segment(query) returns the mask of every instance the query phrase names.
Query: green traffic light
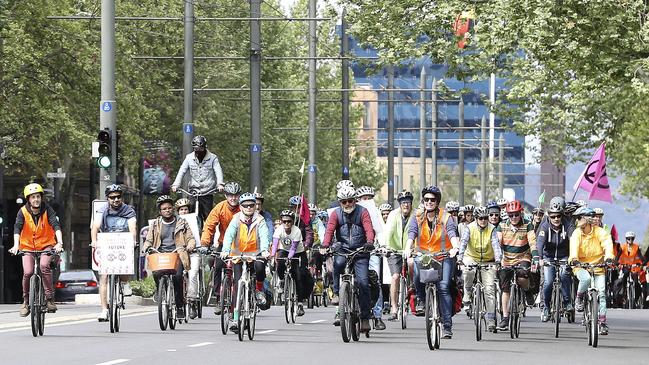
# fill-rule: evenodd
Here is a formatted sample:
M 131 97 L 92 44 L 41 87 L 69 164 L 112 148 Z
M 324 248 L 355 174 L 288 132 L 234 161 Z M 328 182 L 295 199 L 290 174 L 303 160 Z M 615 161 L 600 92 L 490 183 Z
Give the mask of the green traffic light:
M 96 163 L 98 167 L 106 169 L 111 167 L 111 160 L 109 156 L 104 155 L 97 158 L 97 159 Z

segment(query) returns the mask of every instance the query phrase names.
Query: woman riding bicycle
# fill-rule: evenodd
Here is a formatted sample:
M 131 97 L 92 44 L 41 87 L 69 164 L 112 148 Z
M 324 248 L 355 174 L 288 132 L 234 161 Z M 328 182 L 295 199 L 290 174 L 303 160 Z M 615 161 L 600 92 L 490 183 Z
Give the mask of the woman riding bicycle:
M 43 202 L 44 191 L 41 185 L 33 183 L 24 187 L 25 204 L 18 212 L 14 227 L 14 246 L 8 251 L 14 255 L 21 251 L 25 251 L 22 262 L 24 272 L 22 281 L 23 295 L 23 303 L 20 309 L 20 316 L 25 317 L 31 313 L 28 306 L 30 278 L 34 273 L 34 264 L 35 256 L 29 251 L 41 251 L 53 249 L 58 253 L 62 251 L 62 235 L 59 222 L 55 212 L 50 206 Z M 57 308 L 53 299 L 53 284 L 50 264 L 52 259 L 52 255 L 41 255 L 39 264 L 42 273 L 43 285 L 45 289 L 46 304 L 48 312 L 55 312 Z
M 196 244 L 195 239 L 186 220 L 181 217 L 174 216 L 174 209 L 173 200 L 170 196 L 162 195 L 157 199 L 156 204 L 159 210 L 159 217 L 154 221 L 149 230 L 142 250 L 150 254 L 156 250 L 162 253 L 177 251 L 180 257 L 181 262 L 174 276 L 174 286 L 179 289 L 175 291 L 176 297 L 176 304 L 179 318 L 185 317 L 184 308 L 184 294 L 180 288 L 182 288 L 183 270 L 190 270 L 190 263 L 187 251 L 192 251 Z M 154 272 L 154 279 L 157 287 L 161 275 Z

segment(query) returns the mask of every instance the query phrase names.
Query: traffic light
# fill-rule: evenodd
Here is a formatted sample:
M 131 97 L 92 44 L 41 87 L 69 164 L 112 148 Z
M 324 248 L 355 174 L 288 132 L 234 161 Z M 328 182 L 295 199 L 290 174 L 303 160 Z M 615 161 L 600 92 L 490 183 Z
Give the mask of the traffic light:
M 112 149 L 111 147 L 112 143 L 112 134 L 110 129 L 106 128 L 99 131 L 97 138 L 98 146 L 98 158 L 96 159 L 96 163 L 97 167 L 107 169 L 111 167 L 113 162 L 111 153 Z

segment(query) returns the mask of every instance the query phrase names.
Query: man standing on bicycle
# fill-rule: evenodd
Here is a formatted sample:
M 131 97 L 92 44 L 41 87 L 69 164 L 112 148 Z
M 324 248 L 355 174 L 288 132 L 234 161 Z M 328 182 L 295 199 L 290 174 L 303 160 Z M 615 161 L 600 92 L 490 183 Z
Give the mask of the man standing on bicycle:
M 267 226 L 263 217 L 255 211 L 256 201 L 254 194 L 250 193 L 242 193 L 239 199 L 240 212 L 234 215 L 224 235 L 222 250 L 220 256 L 224 261 L 229 255 L 240 255 L 261 256 L 264 260 L 258 260 L 254 262 L 253 268 L 256 279 L 256 288 L 255 297 L 260 307 L 265 307 L 267 302 L 263 289 L 263 285 L 266 275 L 265 269 L 266 265 L 266 260 L 270 255 L 268 250 L 270 245 L 270 238 Z M 237 284 L 242 274 L 243 264 L 240 261 L 233 266 L 233 298 L 237 297 Z M 234 333 L 240 329 L 237 326 L 238 312 L 235 312 L 235 317 L 230 328 Z
M 514 201 L 508 202 L 505 209 L 509 219 L 501 223 L 496 230 L 498 239 L 502 247 L 504 254 L 501 264 L 502 268 L 499 273 L 499 277 L 502 294 L 502 307 L 503 317 L 501 321 L 498 325 L 498 330 L 507 330 L 509 323 L 509 303 L 512 277 L 515 275 L 520 286 L 525 292 L 525 299 L 528 306 L 533 305 L 535 300 L 532 286 L 530 283 L 530 267 L 535 271 L 538 260 L 538 254 L 536 246 L 536 238 L 532 223 L 524 220 L 522 204 L 517 200 Z M 520 266 L 520 268 L 515 270 L 511 268 L 515 266 Z
M 496 232 L 496 227 L 488 222 L 488 213 L 486 207 L 480 206 L 474 210 L 476 220 L 468 225 L 460 240 L 460 249 L 458 255 L 458 259 L 463 265 L 468 266 L 476 263 L 483 264 L 499 262 L 502 260 L 502 250 Z M 481 271 L 482 282 L 485 294 L 487 315 L 486 314 L 488 331 L 493 331 L 496 325 L 494 316 L 495 298 L 494 283 L 497 271 L 495 267 L 491 267 Z M 467 310 L 471 302 L 471 295 L 474 279 L 476 274 L 474 270 L 464 269 L 463 274 L 464 288 L 463 299 L 464 309 Z
M 213 205 L 213 194 L 209 193 L 216 190 L 223 191 L 224 186 L 222 169 L 217 156 L 207 149 L 207 142 L 204 136 L 199 135 L 194 137 L 192 141 L 193 152 L 189 153 L 185 158 L 171 187 L 174 193 L 181 185 L 186 174 L 189 173 L 189 178 L 187 187 L 190 192 L 197 191 L 200 208 L 200 212 L 196 212 L 200 221 L 205 221 Z
M 548 219 L 541 222 L 538 229 L 537 242 L 537 248 L 542 257 L 538 264 L 544 269 L 544 281 L 543 292 L 544 306 L 542 316 L 542 322 L 549 322 L 552 294 L 552 288 L 556 267 L 543 265 L 544 261 L 553 261 L 566 260 L 566 265 L 561 266 L 561 272 L 560 276 L 561 284 L 561 292 L 564 307 L 568 312 L 573 310 L 570 300 L 571 295 L 570 291 L 572 282 L 571 271 L 567 264 L 570 240 L 575 228 L 571 220 L 565 220 L 563 215 L 564 205 L 563 199 L 553 199 L 548 209 Z
M 441 281 L 436 284 L 441 298 L 440 304 L 443 326 L 443 338 L 450 339 L 452 335 L 453 299 L 451 293 L 451 283 L 455 276 L 456 256 L 459 250 L 459 239 L 457 235 L 457 226 L 455 220 L 440 207 L 442 194 L 439 188 L 435 186 L 429 186 L 422 189 L 421 194 L 424 210 L 417 212 L 416 219 L 412 220 L 409 227 L 408 238 L 403 257 L 408 258 L 413 250 L 413 243 L 416 250 L 424 254 L 434 254 L 448 251 L 449 256 L 443 260 L 442 268 L 443 272 Z M 417 294 L 416 312 L 420 313 L 424 310 L 425 296 L 425 285 L 419 281 L 419 273 L 422 257 L 415 257 L 414 274 L 414 282 Z
M 224 187 L 225 200 L 217 204 L 211 211 L 204 224 L 201 236 L 201 247 L 212 247 L 217 225 L 220 233 L 216 247 L 216 252 L 221 252 L 224 238 L 225 232 L 234 216 L 240 211 L 239 201 L 241 192 L 241 188 L 239 184 L 235 182 L 227 182 Z M 221 280 L 221 275 L 224 263 L 221 259 L 217 257 L 214 263 L 214 275 L 213 279 L 216 298 L 218 304 Z M 216 305 L 213 312 L 217 315 L 220 315 L 220 306 Z
M 291 266 L 291 275 L 296 284 L 298 303 L 297 316 L 304 316 L 303 301 L 307 299 L 305 293 L 307 291 L 304 287 L 306 281 L 303 275 L 306 271 L 307 261 L 307 257 L 300 229 L 294 225 L 295 219 L 295 213 L 290 210 L 284 210 L 280 213 L 280 217 L 282 224 L 282 228 L 276 230 L 273 236 L 272 241 L 271 257 L 277 257 L 275 268 L 280 280 L 283 282 L 287 264 L 286 259 L 300 259 L 299 265 L 294 262 Z
M 321 254 L 325 254 L 325 249 L 331 246 L 334 252 L 339 250 L 350 251 L 365 247 L 369 250 L 374 249 L 374 230 L 369 212 L 363 207 L 356 204 L 356 190 L 349 186 L 341 186 L 337 193 L 337 198 L 340 206 L 335 209 L 328 221 Z M 359 301 L 361 322 L 360 327 L 360 332 L 370 332 L 369 319 L 371 315 L 371 311 L 369 280 L 369 254 L 358 254 L 354 266 L 355 280 L 359 289 Z M 347 262 L 344 256 L 336 255 L 334 259 L 334 295 L 331 301 L 334 306 L 339 304 L 340 275 L 344 270 Z M 339 314 L 337 310 L 334 325 L 340 325 Z M 331 244 L 335 238 L 335 244 Z
M 398 300 L 397 296 L 399 291 L 400 276 L 403 264 L 403 251 L 406 246 L 408 237 L 407 230 L 414 218 L 412 203 L 414 198 L 411 192 L 405 190 L 398 193 L 397 200 L 399 204 L 399 208 L 390 212 L 387 219 L 384 232 L 384 243 L 386 248 L 396 251 L 396 252 L 387 257 L 388 264 L 391 276 L 390 291 L 391 311 L 387 321 L 396 321 L 398 318 Z M 403 289 L 408 291 L 408 288 Z
M 144 243 L 142 250 L 149 254 L 156 250 L 161 253 L 178 252 L 181 262 L 173 279 L 175 288 L 175 300 L 179 319 L 185 317 L 184 304 L 185 293 L 181 290 L 183 277 L 183 272 L 190 269 L 190 263 L 188 252 L 192 251 L 196 244 L 195 239 L 187 221 L 181 217 L 177 217 L 174 213 L 173 199 L 167 195 L 162 195 L 155 201 L 159 211 L 159 215 L 151 225 Z M 162 275 L 154 273 L 154 278 L 157 288 L 159 280 Z M 156 300 L 162 300 L 160 297 Z
M 614 293 L 619 297 L 624 296 L 627 279 L 630 274 L 636 287 L 636 295 L 642 295 L 642 290 L 640 283 L 640 275 L 643 269 L 641 266 L 643 264 L 644 260 L 638 244 L 634 242 L 635 238 L 635 233 L 631 231 L 625 233 L 626 242 L 620 245 L 620 249 L 616 261 L 622 268 L 622 275 L 614 282 Z M 638 265 L 635 267 L 630 267 L 633 265 Z M 616 302 L 621 303 L 621 299 Z M 637 298 L 632 299 L 637 300 Z
M 30 312 L 28 304 L 29 299 L 30 279 L 34 273 L 35 257 L 30 251 L 41 251 L 53 249 L 58 253 L 62 251 L 62 235 L 59 222 L 55 212 L 50 206 L 43 201 L 44 190 L 41 185 L 33 183 L 27 185 L 24 189 L 25 204 L 18 212 L 14 227 L 14 246 L 8 251 L 12 254 L 17 254 L 19 250 L 26 252 L 22 258 L 23 272 L 22 286 L 23 290 L 23 302 L 19 313 L 21 317 L 26 317 Z M 39 264 L 41 271 L 43 285 L 45 289 L 46 306 L 48 312 L 54 312 L 58 309 L 53 300 L 54 293 L 51 266 L 52 255 L 41 255 Z
M 593 219 L 595 213 L 593 209 L 584 206 L 576 210 L 573 215 L 577 218 L 577 226 L 570 239 L 569 262 L 573 265 L 580 263 L 597 264 L 601 264 L 605 262 L 610 265 L 614 262 L 613 247 L 610 234 L 600 227 L 596 225 Z M 598 291 L 599 305 L 598 317 L 600 325 L 600 335 L 607 335 L 609 330 L 606 321 L 606 313 L 607 309 L 606 305 L 605 268 L 594 268 L 594 278 L 591 278 L 590 274 L 587 270 L 579 268 L 574 268 L 574 274 L 579 280 L 575 305 L 577 312 L 584 312 L 584 297 L 592 279 Z

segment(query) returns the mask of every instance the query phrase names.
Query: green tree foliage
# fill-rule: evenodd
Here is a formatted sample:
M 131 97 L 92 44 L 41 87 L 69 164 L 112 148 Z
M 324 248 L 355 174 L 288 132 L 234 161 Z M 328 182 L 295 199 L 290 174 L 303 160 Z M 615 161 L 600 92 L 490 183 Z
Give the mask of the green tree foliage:
M 608 141 L 609 169 L 624 176 L 623 191 L 635 197 L 649 196 L 649 183 L 645 177 L 649 175 L 648 151 L 649 144 L 646 100 L 649 92 L 649 30 L 647 1 L 524 0 L 464 1 L 379 0 L 375 1 L 343 0 L 342 4 L 347 6 L 353 33 L 362 41 L 379 49 L 383 63 L 396 63 L 415 57 L 429 56 L 435 62 L 448 64 L 451 74 L 467 81 L 486 78 L 491 72 L 508 79 L 507 89 L 500 92 L 499 101 L 510 103 L 513 108 L 496 105 L 497 112 L 514 120 L 514 128 L 521 134 L 538 136 L 542 145 L 551 146 L 558 152 L 556 162 L 562 164 L 577 158 L 589 158 L 583 151 L 596 146 L 603 140 Z M 458 49 L 453 27 L 458 15 L 464 12 L 472 13 L 476 24 L 468 36 L 465 50 Z

